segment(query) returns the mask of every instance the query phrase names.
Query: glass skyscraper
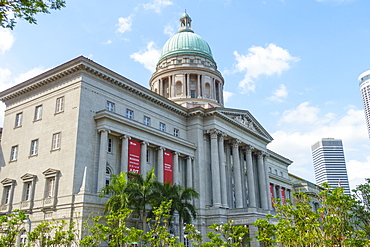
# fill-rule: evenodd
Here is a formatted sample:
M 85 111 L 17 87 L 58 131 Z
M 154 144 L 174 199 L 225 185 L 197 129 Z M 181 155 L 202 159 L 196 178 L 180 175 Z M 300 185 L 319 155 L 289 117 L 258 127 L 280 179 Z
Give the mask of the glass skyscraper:
M 350 195 L 350 190 L 347 173 L 345 160 L 342 142 L 343 141 L 339 139 L 329 138 L 324 138 L 311 146 L 315 175 L 316 183 L 320 185 L 325 182 L 334 187 L 344 187 L 344 193 Z

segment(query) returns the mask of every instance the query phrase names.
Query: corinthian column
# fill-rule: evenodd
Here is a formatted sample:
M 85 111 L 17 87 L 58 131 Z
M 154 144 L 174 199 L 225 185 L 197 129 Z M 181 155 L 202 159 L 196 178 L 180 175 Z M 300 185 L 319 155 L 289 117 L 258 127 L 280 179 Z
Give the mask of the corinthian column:
M 99 191 L 105 186 L 106 168 L 107 159 L 108 139 L 108 133 L 111 132 L 107 129 L 99 129 L 98 131 L 99 131 L 101 136 L 100 141 L 99 160 L 98 172 L 97 191 Z
M 217 130 L 214 129 L 210 131 L 211 139 L 211 157 L 212 177 L 212 182 L 213 202 L 213 206 L 216 207 L 221 207 L 221 202 L 220 175 L 220 168 L 219 164 L 218 147 L 218 134 Z
M 242 189 L 241 174 L 240 159 L 239 150 L 239 146 L 240 140 L 235 139 L 233 143 L 233 159 L 234 173 L 235 185 L 234 183 L 235 188 L 235 192 L 236 208 L 243 208 L 243 200 Z
M 248 192 L 249 202 L 249 207 L 256 207 L 256 197 L 255 182 L 254 184 L 255 179 L 253 167 L 252 156 L 252 149 L 254 149 L 250 146 L 247 146 L 246 153 L 247 173 Z
M 219 138 L 218 149 L 219 147 L 219 154 L 220 170 L 221 178 L 220 176 L 221 182 L 221 199 L 222 207 L 227 208 L 228 208 L 227 199 L 227 191 L 226 172 L 225 159 L 224 142 L 224 138 L 225 134 L 222 133 Z
M 266 185 L 266 175 L 265 171 L 266 171 L 263 160 L 263 156 L 262 152 L 259 152 L 258 155 L 258 165 L 259 183 L 260 191 L 261 205 L 263 209 L 267 210 L 269 209 L 268 202 L 268 197 Z
M 160 147 L 157 149 L 158 153 L 157 165 L 158 169 L 157 178 L 159 182 L 163 183 L 164 181 L 164 171 L 163 154 L 164 148 L 162 147 Z
M 272 211 L 273 209 L 271 198 L 270 191 L 270 186 L 269 175 L 267 162 L 268 154 L 265 154 L 263 160 L 264 165 L 265 169 L 266 185 L 266 191 L 267 199 L 268 209 Z

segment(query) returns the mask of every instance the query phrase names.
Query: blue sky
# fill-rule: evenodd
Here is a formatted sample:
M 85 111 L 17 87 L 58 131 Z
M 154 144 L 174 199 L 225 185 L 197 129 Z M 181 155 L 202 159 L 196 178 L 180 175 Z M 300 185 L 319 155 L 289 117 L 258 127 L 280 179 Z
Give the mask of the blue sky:
M 314 182 L 314 177 L 310 146 L 322 138 L 331 137 L 343 140 L 351 189 L 370 176 L 370 142 L 367 134 L 361 98 L 357 78 L 364 71 L 370 69 L 370 41 L 370 1 L 366 0 L 198 0 L 188 1 L 166 0 L 129 1 L 117 0 L 105 1 L 87 0 L 67 1 L 67 7 L 59 11 L 54 11 L 49 15 L 38 15 L 38 25 L 32 25 L 20 20 L 13 31 L 0 29 L 0 91 L 81 55 L 88 57 L 98 63 L 142 85 L 147 87 L 161 48 L 169 37 L 179 29 L 179 19 L 185 8 L 193 20 L 192 25 L 195 32 L 204 38 L 210 45 L 217 64 L 225 79 L 225 107 L 249 110 L 274 138 L 269 148 L 294 161 L 289 168 L 290 172 Z

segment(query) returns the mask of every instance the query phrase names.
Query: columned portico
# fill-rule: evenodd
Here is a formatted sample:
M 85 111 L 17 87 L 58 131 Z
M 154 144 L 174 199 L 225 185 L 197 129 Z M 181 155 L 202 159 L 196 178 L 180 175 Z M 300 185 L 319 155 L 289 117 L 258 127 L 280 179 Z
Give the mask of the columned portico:
M 220 170 L 221 191 L 221 197 L 222 207 L 225 208 L 229 208 L 228 206 L 227 199 L 227 195 L 226 176 L 226 169 L 225 158 L 224 141 L 224 137 L 227 136 L 223 133 L 221 133 L 219 137 L 219 144 L 218 146 L 219 150 Z
M 221 207 L 221 195 L 220 174 L 220 170 L 218 150 L 218 131 L 214 129 L 210 131 L 211 141 L 211 162 L 212 176 L 212 180 L 213 184 L 212 185 L 213 205 L 215 207 Z
M 240 161 L 239 148 L 239 144 L 242 142 L 239 140 L 235 139 L 232 144 L 233 150 L 233 158 L 234 174 L 235 184 L 234 182 L 235 190 L 235 202 L 236 208 L 243 208 L 243 198 L 242 191 L 241 172 Z
M 256 195 L 255 182 L 254 184 L 255 178 L 252 159 L 252 151 L 253 147 L 249 145 L 247 145 L 246 148 L 246 153 L 247 173 L 247 177 L 248 189 L 249 207 L 253 207 L 254 208 L 257 206 L 256 201 Z
M 264 164 L 263 158 L 263 154 L 264 153 L 260 152 L 258 154 L 258 162 L 257 160 L 259 179 L 260 194 L 261 202 L 261 207 L 266 210 L 270 209 L 269 208 L 268 203 L 268 196 L 266 192 L 267 191 L 265 187 L 266 187 L 266 170 Z

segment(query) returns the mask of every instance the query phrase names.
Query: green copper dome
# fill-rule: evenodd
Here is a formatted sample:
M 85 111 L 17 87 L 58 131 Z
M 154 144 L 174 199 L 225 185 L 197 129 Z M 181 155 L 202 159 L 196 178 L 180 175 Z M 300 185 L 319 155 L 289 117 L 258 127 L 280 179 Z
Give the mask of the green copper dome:
M 210 47 L 206 41 L 198 35 L 194 33 L 191 27 L 191 18 L 186 12 L 181 16 L 180 21 L 181 25 L 178 33 L 173 36 L 164 44 L 159 61 L 160 63 L 164 59 L 174 56 L 181 55 L 196 55 L 204 57 L 209 59 L 214 62 L 214 61 Z

